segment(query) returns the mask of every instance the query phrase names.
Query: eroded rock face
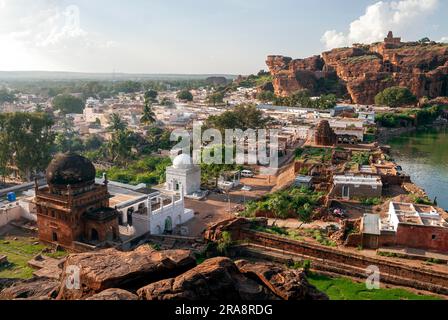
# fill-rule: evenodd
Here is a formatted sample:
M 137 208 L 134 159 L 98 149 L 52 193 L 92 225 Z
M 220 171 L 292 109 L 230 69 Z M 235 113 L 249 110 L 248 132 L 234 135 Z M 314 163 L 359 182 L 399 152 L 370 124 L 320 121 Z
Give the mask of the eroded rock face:
M 187 250 L 176 250 L 156 251 L 148 246 L 142 246 L 131 252 L 121 252 L 114 249 L 110 249 L 94 252 L 75 254 L 68 257 L 65 264 L 58 299 L 64 299 L 71 300 L 82 299 L 111 288 L 117 288 L 131 290 L 135 290 L 149 283 L 176 276 L 192 268 L 197 264 L 191 251 Z M 80 289 L 70 289 L 66 284 L 70 277 L 68 273 L 70 266 L 75 266 L 79 268 L 80 272 Z
M 269 263 L 252 263 L 242 260 L 236 262 L 236 264 L 242 273 L 253 279 L 260 281 L 270 288 L 274 294 L 284 300 L 329 300 L 327 295 L 319 291 L 313 286 L 308 281 L 303 270 L 288 269 L 285 267 Z
M 383 43 L 368 45 L 349 48 L 340 48 L 325 52 L 320 56 L 294 60 L 288 57 L 278 56 L 269 56 L 266 62 L 273 77 L 273 86 L 277 95 L 286 96 L 303 89 L 308 89 L 314 94 L 320 93 L 322 80 L 335 78 L 344 84 L 353 102 L 361 104 L 372 104 L 376 95 L 381 91 L 392 86 L 403 86 L 409 88 L 418 98 L 426 96 L 432 98 L 448 95 L 448 45 L 432 43 L 428 44 L 408 43 L 402 43 L 394 45 Z
M 278 299 L 269 289 L 244 275 L 240 272 L 235 264 L 229 258 L 218 257 L 206 261 L 202 264 L 187 272 L 175 278 L 167 279 L 151 284 L 142 288 L 137 291 L 139 298 L 145 300 L 224 300 L 228 301 L 245 300 L 274 300 Z
M 86 299 L 87 300 L 93 300 L 97 301 L 104 300 L 118 300 L 116 301 L 125 300 L 138 300 L 138 297 L 134 294 L 125 290 L 112 288 L 113 289 L 108 289 L 92 296 Z
M 31 300 L 45 300 L 55 298 L 57 294 L 59 286 L 59 281 L 46 278 L 36 278 L 31 280 L 20 282 L 18 282 L 12 286 L 1 291 L 0 296 L 0 300 L 30 299 Z

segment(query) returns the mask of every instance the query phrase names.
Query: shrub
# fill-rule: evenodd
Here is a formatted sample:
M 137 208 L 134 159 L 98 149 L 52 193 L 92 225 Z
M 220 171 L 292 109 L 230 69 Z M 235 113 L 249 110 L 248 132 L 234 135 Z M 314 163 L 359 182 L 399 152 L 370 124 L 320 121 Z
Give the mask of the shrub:
M 417 101 L 417 99 L 408 88 L 402 87 L 390 87 L 379 93 L 377 95 L 375 98 L 375 103 L 378 105 L 385 105 L 391 107 L 398 107 L 415 104 Z

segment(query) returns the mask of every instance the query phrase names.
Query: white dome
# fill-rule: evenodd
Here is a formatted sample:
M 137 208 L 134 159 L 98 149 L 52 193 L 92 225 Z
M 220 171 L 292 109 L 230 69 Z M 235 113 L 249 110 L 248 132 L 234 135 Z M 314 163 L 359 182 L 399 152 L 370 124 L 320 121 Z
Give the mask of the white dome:
M 182 155 L 178 155 L 173 161 L 173 167 L 176 169 L 188 169 L 192 167 L 193 167 L 193 165 L 192 160 L 190 156 L 186 154 L 180 154 Z

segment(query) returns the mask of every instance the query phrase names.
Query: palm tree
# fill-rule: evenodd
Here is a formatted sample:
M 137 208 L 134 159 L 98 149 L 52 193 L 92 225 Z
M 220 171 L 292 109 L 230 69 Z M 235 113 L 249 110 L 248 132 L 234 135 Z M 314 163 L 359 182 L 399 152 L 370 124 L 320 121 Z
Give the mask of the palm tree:
M 122 131 L 123 131 L 127 128 L 127 124 L 122 120 L 118 114 L 114 113 L 110 116 L 109 121 L 110 125 L 109 125 L 108 129 L 115 132 Z
M 143 115 L 140 120 L 141 123 L 144 124 L 152 124 L 156 122 L 156 116 L 154 112 L 152 111 L 152 107 L 148 99 L 145 100 L 145 105 L 143 111 Z

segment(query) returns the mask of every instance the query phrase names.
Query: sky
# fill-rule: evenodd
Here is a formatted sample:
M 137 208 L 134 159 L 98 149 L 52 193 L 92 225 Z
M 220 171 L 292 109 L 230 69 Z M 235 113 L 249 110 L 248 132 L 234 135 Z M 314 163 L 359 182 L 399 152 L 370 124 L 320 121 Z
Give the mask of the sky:
M 410 41 L 428 37 L 433 40 L 448 42 L 448 0 L 402 0 L 398 1 L 342 0 L 118 0 L 0 0 L 0 71 L 51 71 L 194 74 L 250 74 L 266 68 L 265 61 L 267 55 L 278 54 L 298 58 L 310 56 L 335 47 L 346 46 L 355 43 L 369 43 L 383 39 L 389 30 L 393 30 L 396 35 Z

